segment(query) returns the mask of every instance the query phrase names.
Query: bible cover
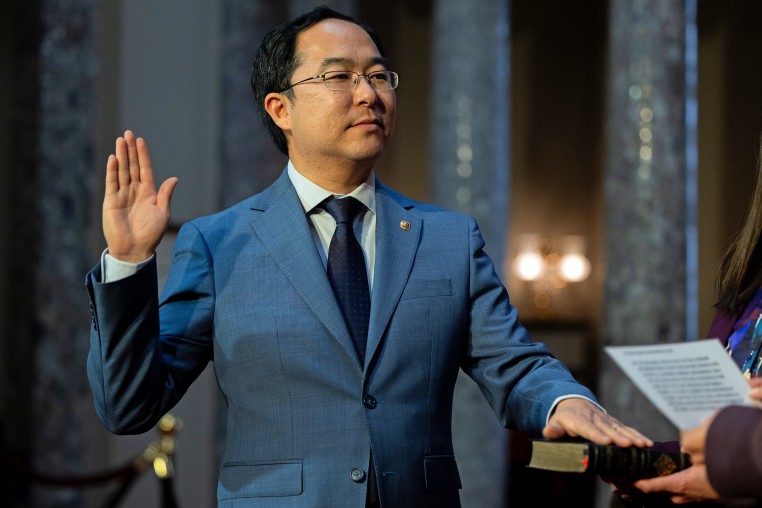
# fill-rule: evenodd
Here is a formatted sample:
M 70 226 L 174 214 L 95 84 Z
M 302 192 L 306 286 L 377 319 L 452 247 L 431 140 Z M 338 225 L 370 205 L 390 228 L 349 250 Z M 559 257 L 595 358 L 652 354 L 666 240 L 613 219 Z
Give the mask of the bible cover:
M 531 440 L 531 456 L 527 467 L 560 472 L 592 473 L 607 476 L 637 479 L 667 475 L 687 468 L 691 465 L 689 456 L 667 446 L 656 445 L 650 448 L 622 447 L 613 444 L 603 445 L 585 441 L 567 441 Z

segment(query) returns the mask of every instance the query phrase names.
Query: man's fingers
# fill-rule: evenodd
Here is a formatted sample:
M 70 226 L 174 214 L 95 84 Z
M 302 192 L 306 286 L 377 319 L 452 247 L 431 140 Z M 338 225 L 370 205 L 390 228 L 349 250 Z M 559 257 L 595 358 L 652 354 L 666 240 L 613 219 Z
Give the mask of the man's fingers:
M 581 437 L 602 444 L 614 443 L 619 446 L 652 446 L 653 442 L 634 428 L 625 425 L 617 419 L 595 408 L 576 405 L 564 405 L 563 407 L 559 404 L 557 411 L 551 418 L 548 425 L 543 431 L 544 436 L 551 439 L 559 438 L 565 435 L 572 437 Z
M 653 441 L 635 429 L 628 426 L 617 426 L 615 432 L 632 442 L 635 446 L 642 447 L 649 447 L 654 445 Z M 621 446 L 620 438 L 616 435 L 611 435 L 615 443 Z
M 154 188 L 154 182 L 152 169 L 149 152 L 145 141 L 142 137 L 136 138 L 136 149 L 139 171 L 139 180 Z
M 634 445 L 639 447 L 648 446 L 653 446 L 653 442 L 648 438 L 637 430 L 623 423 L 618 419 L 600 411 L 594 411 L 588 420 L 594 431 L 600 434 L 604 441 L 612 441 L 619 446 L 629 446 Z
M 111 154 L 108 158 L 106 167 L 105 186 L 105 190 L 106 194 L 113 194 L 117 193 L 119 189 L 118 172 L 118 163 L 115 155 Z
M 170 205 L 174 189 L 178 182 L 178 177 L 171 177 L 162 183 L 159 189 L 157 196 L 157 206 L 159 207 L 167 213 L 169 213 Z
M 558 439 L 567 434 L 563 427 L 558 424 L 554 422 L 550 422 L 542 431 L 544 437 L 551 439 Z
M 124 135 L 124 137 L 127 147 L 127 152 L 129 172 L 131 181 L 136 182 L 140 182 L 140 165 L 136 143 L 136 141 L 133 131 L 127 130 Z
M 610 415 L 602 426 L 602 430 L 607 433 L 610 437 L 615 438 L 619 436 L 624 436 L 632 440 L 641 446 L 652 446 L 653 442 L 639 431 L 625 424 Z
M 136 184 L 132 189 L 145 188 L 155 189 L 150 157 L 147 145 L 143 138 L 136 138 L 132 130 L 126 130 L 123 137 L 116 138 L 114 161 L 109 157 L 107 164 L 107 179 L 112 176 L 112 168 L 116 181 L 108 180 L 108 183 L 116 183 L 113 192 L 131 189 L 130 184 Z M 139 184 L 146 184 L 145 187 Z
M 130 182 L 130 176 L 128 168 L 128 153 L 126 141 L 123 137 L 117 137 L 115 144 L 115 156 L 117 163 L 117 173 L 119 188 L 125 188 Z

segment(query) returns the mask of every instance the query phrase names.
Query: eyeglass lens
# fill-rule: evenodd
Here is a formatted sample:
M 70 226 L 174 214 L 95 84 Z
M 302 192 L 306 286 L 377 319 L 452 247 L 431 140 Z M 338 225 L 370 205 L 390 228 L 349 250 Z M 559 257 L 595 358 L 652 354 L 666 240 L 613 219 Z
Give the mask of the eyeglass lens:
M 365 75 L 361 75 L 352 71 L 329 71 L 324 74 L 324 82 L 329 89 L 343 91 L 352 91 L 359 85 L 360 79 L 366 79 L 371 86 L 378 90 L 390 90 L 397 86 L 398 79 L 396 73 L 389 71 L 379 71 L 370 73 Z

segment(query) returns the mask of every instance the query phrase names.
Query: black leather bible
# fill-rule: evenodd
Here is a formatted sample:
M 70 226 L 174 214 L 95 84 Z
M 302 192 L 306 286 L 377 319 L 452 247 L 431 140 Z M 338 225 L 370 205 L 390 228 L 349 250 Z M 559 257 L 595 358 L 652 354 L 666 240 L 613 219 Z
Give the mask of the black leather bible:
M 613 477 L 619 477 L 635 479 L 662 476 L 688 468 L 691 464 L 689 455 L 680 452 L 676 446 L 669 446 L 669 443 L 657 444 L 650 448 L 622 447 L 615 445 L 602 445 L 587 441 L 551 440 L 531 440 L 531 455 L 527 467 L 560 472 L 579 473 L 590 473 Z

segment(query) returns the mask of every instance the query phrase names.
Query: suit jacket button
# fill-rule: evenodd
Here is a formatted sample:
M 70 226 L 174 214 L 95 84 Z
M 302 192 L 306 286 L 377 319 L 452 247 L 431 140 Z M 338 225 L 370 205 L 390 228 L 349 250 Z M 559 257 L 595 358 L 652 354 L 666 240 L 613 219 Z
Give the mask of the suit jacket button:
M 353 481 L 357 483 L 360 483 L 364 481 L 365 477 L 365 472 L 363 469 L 359 468 L 353 468 L 351 471 L 350 476 Z
M 363 401 L 364 404 L 366 408 L 370 409 L 374 409 L 376 407 L 377 403 L 376 399 L 372 396 L 370 395 L 366 395 Z

